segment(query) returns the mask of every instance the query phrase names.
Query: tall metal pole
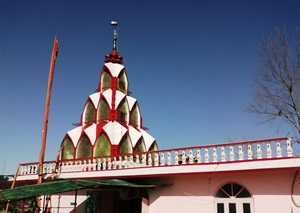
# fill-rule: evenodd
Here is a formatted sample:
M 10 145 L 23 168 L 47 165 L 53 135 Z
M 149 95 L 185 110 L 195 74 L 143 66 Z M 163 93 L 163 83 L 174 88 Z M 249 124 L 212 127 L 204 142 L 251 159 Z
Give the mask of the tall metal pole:
M 44 120 L 42 134 L 42 141 L 39 159 L 38 181 L 38 185 L 39 184 L 42 182 L 43 174 L 43 167 L 45 152 L 46 146 L 46 142 L 48 123 L 49 111 L 50 101 L 51 91 L 53 79 L 55 65 L 57 54 L 58 56 L 58 38 L 59 37 L 55 36 L 54 41 L 51 59 L 50 66 L 49 74 L 48 79 L 48 84 L 46 96 L 45 110 L 44 113 Z

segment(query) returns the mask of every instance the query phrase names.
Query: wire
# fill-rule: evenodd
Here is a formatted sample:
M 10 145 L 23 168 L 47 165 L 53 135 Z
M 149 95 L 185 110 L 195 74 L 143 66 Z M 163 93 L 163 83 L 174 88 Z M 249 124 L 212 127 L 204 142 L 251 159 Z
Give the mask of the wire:
M 294 199 L 294 195 L 293 192 L 294 194 L 294 189 L 296 178 L 298 175 L 299 170 L 297 170 L 294 176 L 294 177 L 291 190 L 291 199 L 293 203 L 296 207 L 300 208 L 300 205 L 298 204 L 297 203 Z

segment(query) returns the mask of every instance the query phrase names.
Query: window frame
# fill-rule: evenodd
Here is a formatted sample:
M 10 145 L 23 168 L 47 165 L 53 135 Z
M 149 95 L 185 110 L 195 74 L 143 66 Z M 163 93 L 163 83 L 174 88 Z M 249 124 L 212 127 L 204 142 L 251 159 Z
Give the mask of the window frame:
M 250 213 L 254 213 L 254 206 L 253 197 L 249 190 L 241 184 L 234 182 L 229 182 L 225 184 L 224 184 L 220 187 L 218 189 L 215 194 L 214 204 L 215 210 L 214 212 L 217 213 L 231 213 L 229 210 L 229 204 L 234 203 L 236 207 L 236 213 L 244 213 L 243 204 L 250 204 Z M 226 197 L 217 197 L 218 192 L 224 187 L 229 184 L 231 184 L 230 186 L 230 187 L 234 186 L 232 184 L 236 184 L 240 186 L 242 188 L 237 194 L 237 195 L 243 190 L 247 190 L 248 194 L 249 192 L 250 197 L 236 197 L 236 195 L 227 193 L 226 194 L 230 196 Z M 218 204 L 221 203 L 222 203 L 224 207 L 223 211 L 222 212 L 218 212 Z

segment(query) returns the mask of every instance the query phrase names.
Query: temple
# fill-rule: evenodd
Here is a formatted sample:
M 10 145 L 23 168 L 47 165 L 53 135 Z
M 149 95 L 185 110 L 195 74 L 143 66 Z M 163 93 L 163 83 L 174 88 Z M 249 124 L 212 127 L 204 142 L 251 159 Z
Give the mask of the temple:
M 193 146 L 160 150 L 157 141 L 146 130 L 143 126 L 143 122 L 137 99 L 130 96 L 128 79 L 123 61 L 123 57 L 119 55 L 117 48 L 117 31 L 115 28 L 113 36 L 113 45 L 112 52 L 105 56 L 105 62 L 101 70 L 99 83 L 96 92 L 88 96 L 77 126 L 66 133 L 62 140 L 57 159 L 43 163 L 43 180 L 42 184 L 37 184 L 39 163 L 35 162 L 20 164 L 16 179 L 17 183 L 26 183 L 26 186 L 1 191 L 0 204 L 20 200 L 24 201 L 23 212 L 30 210 L 57 213 L 73 212 L 124 213 L 146 213 L 169 212 L 180 213 L 189 212 L 224 213 L 281 213 L 285 212 L 300 213 L 300 158 L 295 156 L 290 138 L 286 137 Z M 39 207 L 29 204 L 33 198 L 39 198 Z M 118 24 L 114 22 L 114 27 Z
M 117 49 L 117 33 L 115 29 L 113 41 L 113 51 L 105 57 L 105 63 L 101 71 L 99 83 L 96 93 L 90 95 L 86 101 L 79 125 L 71 131 L 67 132 L 60 149 L 60 160 L 72 160 L 105 156 L 115 156 L 125 154 L 140 152 L 153 151 L 157 150 L 157 145 L 155 139 L 145 131 L 143 127 L 141 114 L 137 100 L 129 95 L 129 85 L 125 67 L 122 64 L 123 57 L 118 54 Z

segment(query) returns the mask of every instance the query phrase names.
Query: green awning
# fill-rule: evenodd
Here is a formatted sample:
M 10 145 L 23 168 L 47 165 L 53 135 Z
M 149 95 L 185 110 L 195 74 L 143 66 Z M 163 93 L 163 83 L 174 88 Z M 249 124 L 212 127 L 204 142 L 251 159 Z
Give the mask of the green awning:
M 43 195 L 50 195 L 55 194 L 82 189 L 88 188 L 92 188 L 96 186 L 109 187 L 122 187 L 145 188 L 150 188 L 159 186 L 157 185 L 153 185 L 137 184 L 127 181 L 117 179 L 99 180 L 73 180 L 65 179 L 63 180 L 55 180 L 38 184 L 29 185 L 18 187 L 11 189 L 0 190 L 0 204 L 6 203 L 10 200 L 11 201 L 21 200 L 23 199 L 30 198 Z

